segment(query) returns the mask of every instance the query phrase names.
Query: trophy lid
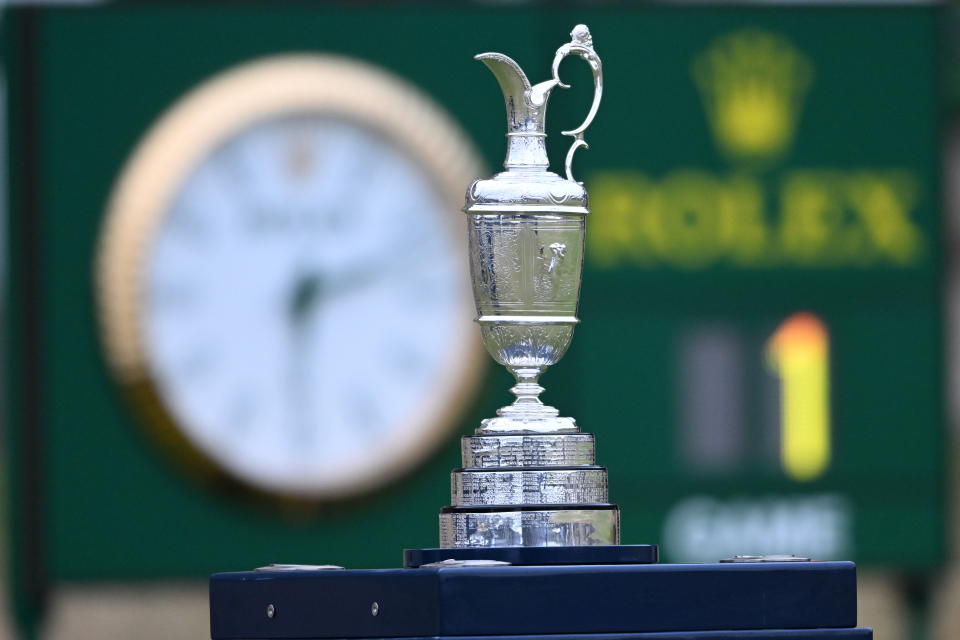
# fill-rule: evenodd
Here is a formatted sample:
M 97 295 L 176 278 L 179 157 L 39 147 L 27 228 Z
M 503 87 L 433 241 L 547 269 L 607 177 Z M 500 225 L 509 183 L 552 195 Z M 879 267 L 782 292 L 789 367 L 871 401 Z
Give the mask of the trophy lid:
M 497 53 L 478 54 L 475 58 L 485 63 L 497 78 L 504 95 L 508 122 L 506 158 L 504 164 L 506 170 L 489 179 L 480 179 L 473 182 L 467 190 L 464 212 L 475 214 L 491 214 L 500 212 L 573 214 L 582 215 L 589 213 L 586 190 L 580 182 L 574 180 L 571 171 L 572 156 L 579 147 L 588 147 L 582 135 L 596 115 L 602 92 L 602 73 L 600 61 L 594 50 L 589 28 L 578 24 L 571 33 L 571 41 L 557 49 L 552 67 L 553 78 L 533 86 L 516 62 L 507 56 Z M 559 79 L 559 64 L 566 55 L 577 55 L 590 65 L 594 79 L 594 100 L 586 119 L 578 128 L 561 133 L 574 137 L 574 141 L 566 157 L 566 179 L 549 171 L 545 143 L 545 112 L 551 91 L 556 87 L 570 88 Z

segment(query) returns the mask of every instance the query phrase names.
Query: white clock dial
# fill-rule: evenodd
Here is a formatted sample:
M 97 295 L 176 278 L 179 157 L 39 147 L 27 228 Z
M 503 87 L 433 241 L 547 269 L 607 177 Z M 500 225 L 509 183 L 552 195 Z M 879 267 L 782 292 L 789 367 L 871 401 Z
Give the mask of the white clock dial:
M 176 180 L 142 243 L 136 271 L 136 333 L 144 372 L 166 413 L 190 444 L 234 477 L 261 489 L 287 495 L 327 497 L 373 486 L 393 477 L 433 447 L 453 417 L 449 410 L 476 367 L 469 286 L 465 273 L 463 240 L 447 192 L 425 162 L 386 131 L 345 114 L 291 107 L 255 119 L 219 138 Z

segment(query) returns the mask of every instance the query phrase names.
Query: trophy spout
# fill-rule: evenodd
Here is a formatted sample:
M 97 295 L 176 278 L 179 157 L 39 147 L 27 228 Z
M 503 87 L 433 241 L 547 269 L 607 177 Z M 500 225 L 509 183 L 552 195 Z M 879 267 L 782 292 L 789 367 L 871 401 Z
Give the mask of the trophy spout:
M 559 79 L 559 65 L 566 56 L 573 55 L 583 59 L 590 67 L 594 80 L 594 96 L 589 113 L 579 127 L 561 132 L 574 138 L 565 160 L 565 173 L 568 181 L 574 181 L 571 167 L 574 154 L 579 148 L 588 148 L 583 134 L 596 115 L 602 94 L 602 67 L 600 59 L 594 50 L 592 37 L 586 25 L 578 24 L 571 32 L 571 41 L 561 46 L 556 52 L 552 66 L 552 78 L 533 86 L 519 65 L 508 56 L 493 52 L 476 55 L 475 59 L 484 62 L 497 78 L 504 95 L 508 120 L 508 148 L 504 165 L 508 170 L 519 169 L 543 170 L 549 166 L 545 146 L 545 115 L 548 98 L 554 87 L 570 88 Z
M 496 78 L 503 92 L 507 114 L 507 124 L 508 146 L 504 167 L 508 169 L 523 168 L 545 169 L 549 165 L 545 144 L 545 117 L 547 102 L 551 90 L 560 83 L 558 79 L 551 79 L 532 86 L 526 75 L 518 64 L 508 56 L 498 53 L 485 53 L 474 56 L 489 68 Z

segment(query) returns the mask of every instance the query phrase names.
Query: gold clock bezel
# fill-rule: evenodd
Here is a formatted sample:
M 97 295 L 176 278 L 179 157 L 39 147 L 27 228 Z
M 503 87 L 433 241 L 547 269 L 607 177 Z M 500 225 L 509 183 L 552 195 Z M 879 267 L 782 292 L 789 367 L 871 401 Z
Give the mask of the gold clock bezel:
M 452 426 L 475 393 L 483 363 L 482 346 L 468 315 L 474 313 L 467 268 L 465 218 L 459 214 L 465 188 L 480 172 L 480 159 L 465 134 L 429 97 L 398 76 L 358 60 L 333 55 L 299 54 L 256 59 L 215 75 L 182 97 L 152 126 L 127 161 L 110 195 L 96 258 L 95 277 L 101 337 L 109 367 L 152 433 L 183 462 L 209 480 L 287 501 L 327 502 L 349 498 L 381 488 L 418 467 L 453 431 Z M 141 329 L 143 274 L 152 238 L 192 169 L 230 137 L 259 122 L 286 116 L 312 113 L 341 118 L 375 131 L 415 160 L 431 178 L 450 211 L 448 231 L 462 250 L 464 328 L 450 346 L 430 394 L 394 435 L 418 424 L 418 439 L 390 437 L 376 447 L 377 456 L 335 485 L 288 491 L 258 485 L 220 463 L 191 439 L 165 404 L 153 376 Z

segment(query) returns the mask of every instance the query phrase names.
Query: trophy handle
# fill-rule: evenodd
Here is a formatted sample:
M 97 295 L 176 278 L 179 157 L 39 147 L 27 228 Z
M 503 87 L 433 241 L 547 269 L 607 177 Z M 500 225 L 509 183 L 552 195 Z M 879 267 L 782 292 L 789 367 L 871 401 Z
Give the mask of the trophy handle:
M 552 65 L 553 81 L 559 86 L 565 88 L 571 87 L 559 80 L 559 66 L 564 57 L 571 55 L 576 55 L 588 63 L 591 69 L 594 80 L 594 97 L 590 110 L 582 124 L 573 130 L 561 131 L 563 135 L 573 136 L 574 140 L 566 156 L 565 165 L 566 176 L 568 180 L 574 181 L 571 168 L 573 156 L 576 150 L 582 147 L 589 148 L 584 139 L 584 132 L 594 119 L 598 109 L 602 94 L 602 64 L 593 47 L 592 37 L 586 25 L 578 24 L 571 32 L 571 42 L 562 45 L 557 51 Z

